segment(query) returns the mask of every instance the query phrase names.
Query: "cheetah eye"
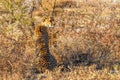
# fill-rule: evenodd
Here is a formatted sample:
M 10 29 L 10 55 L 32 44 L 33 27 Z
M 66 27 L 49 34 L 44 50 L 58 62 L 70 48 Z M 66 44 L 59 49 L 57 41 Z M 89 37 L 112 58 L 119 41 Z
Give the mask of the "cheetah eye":
M 51 22 L 52 22 L 51 18 L 50 21 Z

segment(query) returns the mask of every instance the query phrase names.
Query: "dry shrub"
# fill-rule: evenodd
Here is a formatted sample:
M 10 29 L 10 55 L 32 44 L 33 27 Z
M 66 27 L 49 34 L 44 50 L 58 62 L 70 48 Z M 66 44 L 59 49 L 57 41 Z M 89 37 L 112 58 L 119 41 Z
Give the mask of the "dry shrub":
M 65 7 L 64 11 L 60 12 L 61 11 L 57 12 L 57 11 L 55 12 L 60 14 L 56 14 L 55 19 L 57 22 L 56 26 L 60 26 L 53 29 L 53 30 L 52 34 L 56 36 L 56 42 L 52 42 L 54 43 L 49 47 L 51 48 L 51 52 L 55 55 L 58 62 L 66 62 L 68 63 L 72 61 L 73 63 L 73 61 L 70 57 L 71 54 L 72 56 L 77 54 L 76 59 L 75 58 L 73 59 L 77 60 L 79 55 L 84 54 L 88 55 L 89 57 L 90 62 L 94 63 L 103 64 L 105 65 L 106 63 L 119 61 L 119 59 L 120 47 L 119 49 L 120 43 L 119 35 L 120 33 L 119 16 L 120 16 L 117 8 L 119 8 L 119 4 L 112 5 L 105 3 L 101 4 L 101 2 L 96 2 L 95 4 L 91 5 L 92 4 L 88 2 L 83 5 L 83 3 L 81 7 L 73 11 L 72 9 L 69 9 L 69 12 Z M 79 56 L 79 61 L 80 63 L 81 59 Z M 59 58 L 58 56 L 59 54 Z M 96 4 L 98 5 L 95 5 Z

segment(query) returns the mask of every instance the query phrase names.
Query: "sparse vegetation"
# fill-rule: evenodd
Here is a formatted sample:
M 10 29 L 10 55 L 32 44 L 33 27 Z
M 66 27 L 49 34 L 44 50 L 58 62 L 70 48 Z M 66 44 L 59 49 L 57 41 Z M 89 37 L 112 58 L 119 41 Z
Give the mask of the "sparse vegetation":
M 36 80 L 34 79 L 41 80 L 95 80 L 120 80 L 120 24 L 120 3 L 116 0 L 112 2 L 112 0 L 60 0 L 56 0 L 54 13 L 55 27 L 50 29 L 49 30 L 50 41 L 49 44 L 50 51 L 57 61 L 58 65 L 53 71 L 46 70 L 45 74 L 31 74 L 32 70 L 31 66 L 33 61 L 33 56 L 35 52 L 35 46 L 34 41 L 32 37 L 34 28 L 34 23 L 38 22 L 40 19 L 42 17 L 48 13 L 51 12 L 54 4 L 51 0 L 43 0 L 41 4 L 43 5 L 38 7 L 32 12 L 32 15 L 26 12 L 26 6 L 23 5 L 24 0 L 1 0 L 0 3 L 0 80 Z M 43 11 L 42 9 L 47 10 Z

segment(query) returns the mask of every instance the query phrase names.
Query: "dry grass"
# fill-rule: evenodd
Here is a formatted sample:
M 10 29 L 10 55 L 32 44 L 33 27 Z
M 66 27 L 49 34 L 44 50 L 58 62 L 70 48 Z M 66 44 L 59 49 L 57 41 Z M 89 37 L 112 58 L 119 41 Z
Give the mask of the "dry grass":
M 36 20 L 39 16 L 43 16 L 45 14 L 41 9 L 36 9 L 33 13 L 33 19 L 31 19 L 30 15 L 26 14 L 25 11 L 24 7 L 16 6 L 21 5 L 20 1 L 19 3 L 10 2 L 7 4 L 3 2 L 7 0 L 2 0 L 0 3 L 0 14 L 1 12 L 0 19 L 0 74 L 0 80 L 35 80 L 35 79 L 40 80 L 108 80 L 106 79 L 113 80 L 120 80 L 120 24 L 120 3 L 112 3 L 111 0 L 103 0 L 99 1 L 89 0 L 90 1 L 84 0 L 80 0 L 77 3 L 78 0 L 57 0 L 55 11 L 55 16 L 54 16 L 56 24 L 56 27 L 49 30 L 51 38 L 50 41 L 50 50 L 52 54 L 53 55 L 54 55 L 59 65 L 52 71 L 47 71 L 43 74 L 32 74 L 31 76 L 31 68 L 35 47 L 34 42 L 30 33 L 30 27 L 32 22 Z M 51 11 L 52 5 L 53 7 L 53 2 L 49 6 L 50 0 L 48 4 L 48 2 L 44 5 L 43 5 L 47 12 Z M 10 6 L 5 6 L 5 5 L 9 5 Z

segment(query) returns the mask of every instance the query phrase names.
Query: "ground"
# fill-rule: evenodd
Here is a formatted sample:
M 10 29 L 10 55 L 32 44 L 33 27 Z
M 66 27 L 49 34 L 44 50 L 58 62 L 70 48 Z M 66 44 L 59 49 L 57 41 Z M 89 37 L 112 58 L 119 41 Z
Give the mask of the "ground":
M 105 0 L 99 0 L 101 1 L 95 0 L 57 0 L 54 12 L 55 28 L 51 29 L 49 29 L 50 38 L 54 38 L 54 40 L 50 41 L 49 44 L 50 53 L 54 56 L 56 60 L 59 65 L 52 71 L 46 70 L 44 74 L 33 74 L 31 75 L 31 71 L 32 71 L 31 67 L 33 59 L 33 56 L 35 52 L 35 46 L 34 41 L 32 37 L 32 30 L 30 31 L 29 27 L 33 21 L 40 20 L 38 19 L 46 13 L 50 13 L 48 12 L 52 11 L 53 1 L 51 4 L 51 0 L 48 2 L 44 2 L 42 3 L 46 5 L 43 5 L 45 12 L 41 9 L 43 8 L 36 9 L 33 13 L 33 19 L 27 14 L 24 13 L 24 8 L 20 7 L 21 6 L 16 6 L 16 4 L 12 5 L 10 5 L 14 3 L 1 3 L 5 1 L 6 0 L 2 0 L 0 3 L 0 44 L 0 80 L 26 80 L 26 79 L 30 80 L 29 74 L 31 77 L 31 79 L 36 80 L 34 79 L 41 80 L 107 80 L 105 79 L 113 80 L 120 80 L 120 44 L 120 5 L 119 1 Z M 4 6 L 4 5 L 8 5 L 9 6 Z

